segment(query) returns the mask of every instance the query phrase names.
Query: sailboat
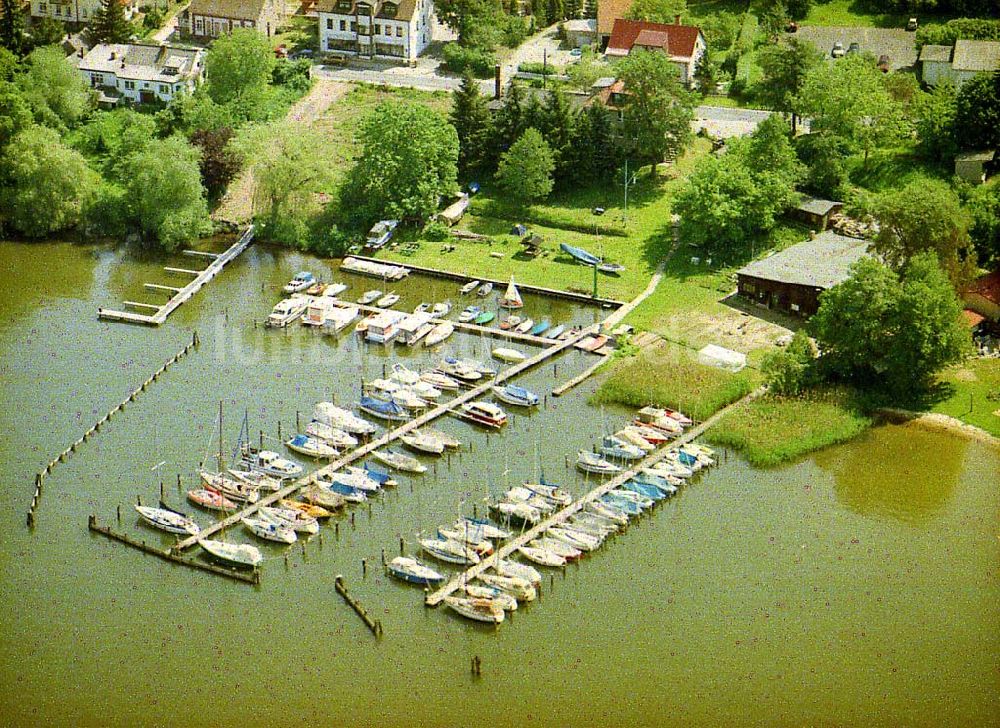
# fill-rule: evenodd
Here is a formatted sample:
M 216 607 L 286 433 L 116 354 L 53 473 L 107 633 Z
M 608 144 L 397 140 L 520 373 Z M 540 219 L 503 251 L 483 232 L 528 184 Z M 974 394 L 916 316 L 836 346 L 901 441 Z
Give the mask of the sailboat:
M 499 307 L 508 309 L 519 309 L 523 307 L 523 301 L 515 284 L 513 276 L 511 276 L 508 286 L 503 296 L 499 301 Z
M 224 465 L 223 444 L 223 403 L 220 399 L 218 418 L 218 435 L 219 449 L 217 455 L 217 472 L 212 472 L 205 469 L 198 470 L 200 477 L 210 491 L 216 491 L 227 499 L 242 502 L 256 502 L 258 495 L 258 488 L 248 483 L 228 476 Z M 199 497 L 205 495 L 200 492 L 192 491 L 195 495 L 189 494 L 189 499 L 205 507 L 220 509 L 231 509 L 227 504 L 210 497 Z

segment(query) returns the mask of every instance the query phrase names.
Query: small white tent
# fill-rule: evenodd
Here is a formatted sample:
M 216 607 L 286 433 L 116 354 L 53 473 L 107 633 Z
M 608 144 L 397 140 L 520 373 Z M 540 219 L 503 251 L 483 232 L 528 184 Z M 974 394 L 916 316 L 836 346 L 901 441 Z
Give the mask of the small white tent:
M 700 363 L 725 369 L 736 373 L 746 367 L 747 361 L 746 355 L 714 344 L 710 344 L 702 348 L 698 353 L 698 359 Z

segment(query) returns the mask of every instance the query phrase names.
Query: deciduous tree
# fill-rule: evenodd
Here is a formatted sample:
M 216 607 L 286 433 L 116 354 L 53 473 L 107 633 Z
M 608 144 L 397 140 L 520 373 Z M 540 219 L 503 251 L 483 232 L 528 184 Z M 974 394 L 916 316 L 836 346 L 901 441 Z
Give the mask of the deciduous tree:
M 959 145 L 965 149 L 994 149 L 1000 146 L 1000 70 L 989 74 L 980 74 L 963 84 L 957 95 L 955 118 L 956 128 L 960 130 L 958 137 Z
M 787 347 L 767 353 L 762 362 L 761 370 L 772 393 L 784 396 L 794 396 L 800 394 L 805 388 L 811 377 L 816 353 L 815 347 L 804 330 L 799 329 L 795 334 Z
M 61 47 L 48 46 L 33 50 L 26 59 L 25 70 L 16 80 L 26 100 L 32 108 L 37 122 L 61 130 L 75 126 L 81 119 L 92 111 L 96 104 L 96 96 L 76 68 L 67 62 Z
M 6 81 L 0 81 L 0 152 L 6 146 L 17 133 L 31 125 L 32 121 L 31 109 L 16 85 Z
M 952 160 L 958 150 L 956 121 L 957 101 L 957 89 L 951 81 L 944 79 L 928 93 L 920 94 L 915 104 L 916 114 L 915 126 L 921 152 L 926 157 L 935 161 L 944 163 Z
M 974 188 L 971 192 L 967 204 L 972 220 L 970 235 L 982 267 L 992 270 L 1000 269 L 1000 184 L 996 181 Z
M 214 40 L 206 56 L 205 65 L 209 95 L 217 104 L 230 104 L 234 106 L 234 111 L 247 119 L 254 118 L 254 108 L 260 101 L 267 89 L 276 61 L 268 39 L 254 29 L 242 28 Z
M 687 9 L 686 0 L 635 0 L 627 12 L 628 19 L 659 23 L 674 23 L 676 15 L 684 15 Z
M 761 49 L 758 56 L 758 62 L 763 72 L 763 78 L 755 88 L 756 95 L 766 104 L 775 110 L 793 114 L 796 110 L 795 100 L 802 88 L 805 79 L 823 60 L 822 55 L 812 44 L 793 37 L 782 43 L 768 45 Z
M 498 187 L 518 203 L 523 204 L 543 198 L 550 193 L 553 185 L 552 175 L 555 165 L 552 152 L 540 133 L 535 128 L 529 128 L 502 157 L 495 178 Z
M 202 181 L 210 199 L 219 199 L 242 165 L 242 158 L 233 146 L 229 146 L 229 142 L 235 136 L 231 127 L 220 127 L 212 130 L 198 130 L 191 135 L 191 142 L 199 149 L 201 156 L 199 164 Z

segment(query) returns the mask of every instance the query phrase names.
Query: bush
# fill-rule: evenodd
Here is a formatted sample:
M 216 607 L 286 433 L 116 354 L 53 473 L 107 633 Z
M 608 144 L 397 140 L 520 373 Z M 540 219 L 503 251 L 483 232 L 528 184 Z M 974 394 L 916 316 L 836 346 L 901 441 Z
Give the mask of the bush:
M 974 18 L 959 18 L 949 21 L 943 25 L 930 25 L 919 28 L 916 35 L 916 41 L 918 49 L 926 45 L 953 45 L 957 39 L 980 40 L 1000 40 L 1000 21 Z
M 563 73 L 563 68 L 550 63 L 546 64 L 539 62 L 521 62 L 518 67 L 518 72 L 546 75 L 557 75 Z
M 446 224 L 439 221 L 434 221 L 427 224 L 424 228 L 422 234 L 425 239 L 430 241 L 437 242 L 444 241 L 450 237 L 450 229 Z
M 101 184 L 94 194 L 85 202 L 81 215 L 81 230 L 86 237 L 101 237 L 121 239 L 126 236 L 128 215 L 125 199 L 125 190 L 119 186 L 105 182 Z
M 272 83 L 284 86 L 301 93 L 308 91 L 311 85 L 310 73 L 311 63 L 308 59 L 291 60 L 284 58 L 278 60 L 272 72 Z
M 464 73 L 467 69 L 475 76 L 479 78 L 489 78 L 493 73 L 493 68 L 496 62 L 493 52 L 464 47 L 455 42 L 445 44 L 443 51 L 445 66 L 454 73 Z
M 150 30 L 157 30 L 163 23 L 164 16 L 161 10 L 154 6 L 146 9 L 143 21 L 143 28 Z

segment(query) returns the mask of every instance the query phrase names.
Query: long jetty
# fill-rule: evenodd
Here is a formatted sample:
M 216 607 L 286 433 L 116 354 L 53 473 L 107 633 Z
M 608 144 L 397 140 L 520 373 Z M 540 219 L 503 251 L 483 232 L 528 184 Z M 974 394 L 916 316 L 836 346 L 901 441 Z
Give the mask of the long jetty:
M 200 539 L 209 538 L 216 532 L 236 524 L 243 518 L 257 511 L 260 507 L 269 505 L 315 483 L 315 481 L 359 460 L 380 448 L 393 442 L 403 435 L 453 411 L 464 403 L 481 397 L 495 385 L 504 382 L 566 350 L 585 337 L 595 333 L 599 326 L 594 325 L 585 328 L 567 339 L 561 340 L 520 363 L 500 372 L 495 378 L 462 393 L 447 402 L 441 404 L 362 445 L 332 461 L 327 465 L 304 476 L 281 489 L 266 496 L 210 526 L 205 528 L 196 536 L 192 536 L 180 541 L 171 549 L 176 553 L 197 544 Z
M 106 320 L 157 326 L 165 322 L 169 315 L 187 301 L 218 274 L 229 263 L 236 258 L 250 245 L 254 237 L 254 228 L 251 224 L 231 247 L 221 254 L 216 254 L 190 250 L 184 252 L 190 255 L 211 258 L 211 262 L 203 270 L 194 270 L 172 267 L 165 267 L 166 271 L 174 274 L 193 275 L 194 279 L 182 287 L 178 287 L 152 283 L 144 283 L 145 289 L 158 290 L 174 293 L 168 302 L 160 306 L 152 304 L 130 301 L 124 301 L 126 307 L 145 309 L 154 309 L 154 313 L 146 314 L 100 307 L 97 317 Z
M 458 574 L 442 587 L 426 596 L 425 605 L 436 606 L 447 597 L 495 565 L 498 560 L 505 559 L 532 540 L 544 534 L 547 530 L 564 522 L 571 516 L 612 490 L 624 484 L 645 468 L 651 467 L 664 458 L 668 453 L 697 438 L 735 408 L 764 392 L 761 387 L 735 403 L 731 404 L 689 430 L 681 436 L 653 452 L 633 467 L 606 481 L 580 498 L 530 529 L 508 541 L 491 555 L 465 571 Z

